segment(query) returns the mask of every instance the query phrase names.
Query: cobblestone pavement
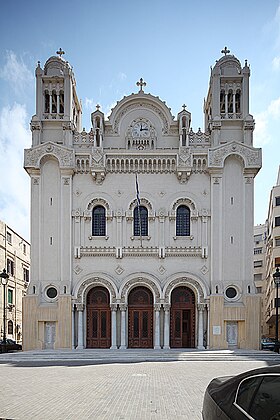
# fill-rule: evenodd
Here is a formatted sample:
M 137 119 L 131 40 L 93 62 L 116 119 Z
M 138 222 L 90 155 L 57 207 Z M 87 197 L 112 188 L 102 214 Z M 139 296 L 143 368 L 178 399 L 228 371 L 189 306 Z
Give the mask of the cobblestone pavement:
M 80 366 L 71 366 L 71 361 L 64 365 L 56 366 L 51 361 L 40 366 L 13 364 L 6 360 L 0 367 L 0 372 L 2 385 L 0 395 L 0 415 L 1 419 L 36 420 L 62 419 L 67 420 L 92 419 L 96 420 L 147 419 L 173 420 L 182 419 L 192 420 L 201 419 L 201 414 L 203 395 L 207 385 L 212 377 L 237 374 L 244 371 L 268 365 L 266 361 L 257 360 L 215 361 L 155 361 L 151 362 L 98 364 L 93 365 L 85 363 Z

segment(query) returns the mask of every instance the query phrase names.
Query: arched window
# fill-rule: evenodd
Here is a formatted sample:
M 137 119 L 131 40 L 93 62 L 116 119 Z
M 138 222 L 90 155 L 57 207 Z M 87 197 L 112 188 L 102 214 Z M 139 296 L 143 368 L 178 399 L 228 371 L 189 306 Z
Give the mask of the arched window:
M 13 323 L 10 319 L 8 322 L 8 333 L 9 335 L 13 335 Z
M 46 90 L 44 94 L 45 98 L 45 113 L 49 113 L 50 111 L 50 96 L 48 91 Z
M 140 207 L 135 207 L 134 212 L 134 236 L 143 236 L 148 236 L 148 210 L 143 206 L 138 206 Z M 141 227 L 141 235 L 140 234 L 140 225 Z M 139 211 L 140 213 L 140 218 L 139 215 Z
M 235 103 L 236 113 L 240 113 L 241 111 L 241 94 L 240 90 L 237 90 L 236 92 L 235 99 Z
M 106 219 L 105 208 L 102 206 L 97 206 L 93 208 L 92 215 L 92 236 L 105 236 L 106 234 Z
M 230 89 L 228 92 L 228 113 L 233 113 L 233 91 Z
M 190 236 L 190 210 L 187 206 L 183 205 L 181 205 L 177 208 L 176 215 L 176 236 Z
M 223 90 L 221 90 L 220 95 L 220 111 L 221 113 L 225 113 L 226 112 L 225 107 L 225 91 Z

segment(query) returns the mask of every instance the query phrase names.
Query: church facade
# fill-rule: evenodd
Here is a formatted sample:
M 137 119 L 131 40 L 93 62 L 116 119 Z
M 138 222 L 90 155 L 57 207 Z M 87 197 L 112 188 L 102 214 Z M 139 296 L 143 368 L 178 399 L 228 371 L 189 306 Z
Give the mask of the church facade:
M 221 349 L 233 347 L 244 348 L 259 348 L 260 330 L 260 297 L 256 294 L 253 278 L 253 206 L 254 178 L 261 167 L 261 150 L 253 147 L 254 120 L 249 111 L 249 85 L 250 69 L 246 62 L 242 68 L 240 61 L 225 48 L 211 71 L 209 89 L 204 104 L 205 128 L 195 133 L 191 128 L 191 115 L 184 105 L 175 119 L 163 100 L 145 91 L 145 82 L 141 79 L 137 84 L 139 91 L 121 99 L 106 119 L 98 105 L 91 116 L 93 126 L 89 132 L 81 129 L 81 107 L 77 96 L 75 79 L 71 66 L 59 55 L 50 57 L 42 69 L 39 62 L 36 71 L 36 112 L 31 121 L 32 147 L 25 151 L 24 166 L 31 179 L 31 276 L 27 294 L 23 299 L 23 349 L 72 348 L 200 348 Z

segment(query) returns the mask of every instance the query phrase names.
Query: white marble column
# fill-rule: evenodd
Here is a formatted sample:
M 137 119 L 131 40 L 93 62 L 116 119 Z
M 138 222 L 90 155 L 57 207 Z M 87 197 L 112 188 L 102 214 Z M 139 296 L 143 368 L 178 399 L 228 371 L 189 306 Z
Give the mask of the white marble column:
M 204 306 L 203 304 L 199 304 L 198 307 L 198 344 L 197 348 L 200 349 L 204 349 L 203 342 L 203 322 Z
M 84 306 L 83 304 L 79 304 L 77 305 L 78 317 L 78 344 L 77 349 L 83 349 L 84 347 L 84 337 L 83 324 Z
M 71 327 L 72 333 L 72 349 L 76 348 L 75 347 L 75 308 L 73 304 L 72 307 L 72 329 Z
M 121 344 L 120 349 L 125 349 L 127 348 L 126 343 L 126 335 L 127 337 L 126 330 L 126 314 L 127 306 L 124 304 L 120 304 L 121 318 Z
M 116 318 L 117 304 L 112 304 L 110 305 L 111 309 L 111 347 L 109 348 L 113 349 L 117 349 L 116 340 Z
M 159 317 L 161 305 L 159 304 L 154 304 L 155 325 L 154 334 L 154 349 L 160 349 L 160 319 Z
M 169 304 L 165 304 L 163 305 L 164 309 L 164 349 L 170 349 L 170 306 Z

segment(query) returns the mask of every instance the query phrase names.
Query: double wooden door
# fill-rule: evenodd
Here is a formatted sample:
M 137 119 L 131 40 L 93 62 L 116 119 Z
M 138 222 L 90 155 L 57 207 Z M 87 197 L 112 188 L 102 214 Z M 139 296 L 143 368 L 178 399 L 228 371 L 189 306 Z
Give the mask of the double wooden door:
M 128 315 L 128 348 L 153 348 L 153 297 L 151 292 L 147 288 L 141 287 L 135 287 L 131 292 L 129 296 Z
M 170 327 L 170 347 L 177 348 L 191 348 L 195 347 L 195 298 L 194 294 L 191 290 L 186 287 L 182 286 L 177 288 L 172 292 L 171 301 L 171 310 L 170 314 L 171 318 Z
M 101 287 L 97 287 L 90 290 L 87 297 L 87 327 L 86 348 L 110 348 L 111 344 L 111 312 L 109 304 L 109 294 L 106 288 Z

